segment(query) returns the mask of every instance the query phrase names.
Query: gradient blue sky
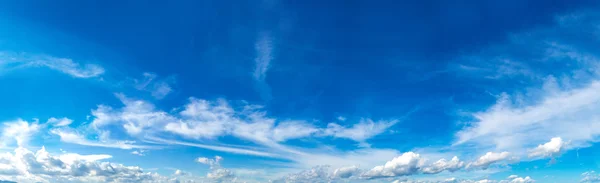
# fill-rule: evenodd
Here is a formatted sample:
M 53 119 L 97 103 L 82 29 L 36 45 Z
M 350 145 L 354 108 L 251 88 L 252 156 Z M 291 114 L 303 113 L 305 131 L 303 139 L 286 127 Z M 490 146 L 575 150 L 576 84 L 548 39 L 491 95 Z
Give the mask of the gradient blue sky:
M 0 137 L 0 180 L 23 182 L 517 182 L 600 182 L 600 156 L 597 144 L 600 128 L 600 3 L 592 0 L 424 1 L 277 1 L 89 1 L 42 0 L 38 1 L 2 1 L 0 12 Z

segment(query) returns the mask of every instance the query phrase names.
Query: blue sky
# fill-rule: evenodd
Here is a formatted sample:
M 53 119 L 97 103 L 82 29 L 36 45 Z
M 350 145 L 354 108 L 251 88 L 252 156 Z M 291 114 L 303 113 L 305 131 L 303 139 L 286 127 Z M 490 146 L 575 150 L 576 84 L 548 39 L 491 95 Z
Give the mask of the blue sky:
M 600 157 L 597 144 L 600 133 L 600 17 L 598 2 L 584 0 L 566 1 L 283 1 L 272 0 L 250 1 L 43 1 L 5 1 L 0 8 L 0 138 L 0 180 L 20 182 L 430 182 L 600 182 Z

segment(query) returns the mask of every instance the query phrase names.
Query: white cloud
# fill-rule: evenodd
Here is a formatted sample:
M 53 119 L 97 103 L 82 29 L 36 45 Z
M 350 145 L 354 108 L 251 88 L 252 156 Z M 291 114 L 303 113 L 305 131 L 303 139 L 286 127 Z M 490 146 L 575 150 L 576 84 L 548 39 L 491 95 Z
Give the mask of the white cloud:
M 168 140 L 155 137 L 144 137 L 150 142 L 164 144 L 171 144 L 189 146 L 218 151 L 231 153 L 238 154 L 249 155 L 265 157 L 280 157 L 278 155 L 266 152 L 260 151 L 250 150 L 247 148 L 239 148 L 222 146 L 210 145 L 195 143 L 185 142 L 172 140 Z
M 360 173 L 360 170 L 358 166 L 352 165 L 354 166 L 342 167 L 335 170 L 334 171 L 332 176 L 336 178 L 349 178 L 356 175 Z
M 420 170 L 424 173 L 431 174 L 436 174 L 441 172 L 445 170 L 452 172 L 456 171 L 463 168 L 465 164 L 462 160 L 461 162 L 458 157 L 454 156 L 449 162 L 445 159 L 441 159 L 437 161 L 429 166 L 424 167 Z
M 528 151 L 556 136 L 569 140 L 569 145 L 561 148 L 558 153 L 575 148 L 586 147 L 597 141 L 596 137 L 600 134 L 600 115 L 596 111 L 600 110 L 600 82 L 599 78 L 600 58 L 597 53 L 590 51 L 589 45 L 574 40 L 587 39 L 598 41 L 597 31 L 590 31 L 581 27 L 592 27 L 597 28 L 597 15 L 585 13 L 576 13 L 577 19 L 569 18 L 559 17 L 555 26 L 545 27 L 511 35 L 508 41 L 504 44 L 491 46 L 467 57 L 475 58 L 476 62 L 487 66 L 486 71 L 500 73 L 503 85 L 508 87 L 485 89 L 498 96 L 496 102 L 475 112 L 467 112 L 467 117 L 472 117 L 470 121 L 465 121 L 465 128 L 456 134 L 456 141 L 454 145 L 464 147 L 475 147 L 481 151 L 509 151 L 521 157 L 535 158 L 554 155 L 535 154 L 528 157 Z M 564 34 L 577 35 L 573 38 L 565 39 Z M 485 85 L 491 86 L 497 83 L 492 82 Z M 480 72 L 476 77 L 482 77 Z M 533 54 L 520 54 L 525 52 Z
M 146 155 L 146 151 L 142 150 L 134 150 L 136 151 L 133 151 L 130 153 L 136 155 L 141 156 L 145 156 Z
M 312 182 L 328 182 L 332 179 L 329 172 L 329 166 L 315 166 L 313 168 L 296 173 L 292 173 L 287 175 L 283 177 L 272 181 L 272 182 L 277 183 L 285 182 L 286 183 L 302 183 L 307 182 L 305 183 Z
M 210 166 L 211 171 L 207 173 L 207 178 L 209 178 L 217 182 L 234 182 L 236 181 L 236 177 L 231 170 L 227 169 L 221 167 L 220 162 L 224 159 L 220 156 L 215 156 L 214 160 L 209 158 L 204 157 L 200 157 L 196 159 L 196 162 L 208 165 Z
M 220 163 L 223 159 L 221 156 L 215 156 L 215 158 L 213 159 L 204 157 L 200 157 L 196 159 L 196 162 L 204 164 L 211 166 L 219 165 Z
M 145 130 L 162 126 L 169 122 L 175 121 L 178 119 L 163 111 L 156 110 L 154 105 L 146 101 L 131 99 L 122 94 L 115 94 L 125 106 L 122 108 L 116 110 L 109 106 L 99 105 L 97 109 L 91 111 L 94 118 L 92 122 L 92 127 L 99 128 L 108 125 L 124 124 L 122 126 L 128 134 L 135 136 L 140 135 Z
M 62 126 L 66 126 L 70 125 L 73 121 L 73 120 L 64 117 L 59 119 L 52 117 L 47 120 L 47 123 L 53 124 L 53 126 L 57 126 L 58 127 Z
M 32 55 L 24 53 L 18 53 L 2 51 L 0 54 L 0 67 L 6 69 L 15 69 L 27 67 L 45 67 L 65 73 L 74 77 L 83 78 L 88 78 L 95 77 L 99 76 L 105 72 L 101 66 L 93 64 L 88 64 L 82 65 L 73 61 L 73 60 L 66 58 L 60 58 L 44 55 Z
M 594 171 L 588 171 L 581 174 L 582 179 L 579 181 L 582 183 L 595 183 L 600 182 L 600 174 L 599 174 Z
M 528 176 L 525 177 L 524 178 L 522 177 L 509 177 L 508 180 L 503 180 L 498 183 L 533 183 L 536 181 Z
M 187 120 L 180 120 L 177 122 L 173 122 L 169 123 L 165 126 L 165 130 L 174 133 L 195 139 L 204 138 L 213 138 L 222 135 L 227 132 L 233 123 L 240 123 L 238 118 L 234 117 L 235 113 L 234 109 L 230 107 L 226 100 L 220 99 L 215 102 L 194 98 L 190 98 L 189 103 L 185 105 L 185 109 L 180 112 L 181 116 L 188 118 Z
M 501 152 L 499 153 L 489 152 L 484 155 L 480 157 L 475 161 L 468 164 L 467 167 L 472 168 L 478 168 L 487 169 L 491 164 L 505 160 L 509 159 L 510 152 Z
M 270 34 L 265 33 L 260 36 L 255 44 L 255 49 L 257 53 L 257 56 L 254 61 L 256 65 L 255 68 L 253 75 L 255 79 L 259 81 L 263 81 L 265 79 L 267 70 L 269 69 L 270 63 L 273 58 L 273 51 L 272 38 L 268 35 Z
M 289 139 L 294 139 L 303 137 L 307 137 L 319 131 L 318 129 L 311 125 L 303 121 L 284 121 L 282 122 L 281 122 L 272 130 L 273 132 L 272 136 L 273 140 L 278 141 L 278 142 L 285 141 Z
M 37 120 L 34 122 L 28 122 L 21 119 L 18 119 L 15 121 L 4 122 L 2 132 L 1 144 L 6 145 L 10 144 L 15 141 L 19 147 L 24 146 L 29 142 L 30 137 L 34 134 L 38 132 L 41 127 L 37 122 Z
M 540 102 L 529 106 L 515 105 L 511 102 L 508 95 L 503 95 L 495 105 L 483 112 L 474 113 L 473 116 L 478 120 L 472 127 L 466 128 L 458 133 L 458 144 L 471 141 L 481 144 L 492 144 L 499 149 L 523 149 L 545 141 L 554 136 L 559 136 L 573 141 L 573 147 L 579 147 L 584 146 L 590 141 L 592 141 L 594 136 L 600 134 L 600 124 L 594 120 L 600 117 L 595 111 L 600 110 L 600 96 L 596 91 L 600 90 L 600 82 L 594 81 L 591 84 L 581 88 L 563 91 L 548 91 Z M 563 125 L 567 120 L 570 125 Z
M 154 173 L 143 172 L 141 168 L 135 166 L 131 166 L 99 161 L 112 157 L 109 155 L 81 155 L 72 153 L 55 156 L 50 154 L 43 148 L 34 153 L 22 147 L 18 147 L 13 153 L 7 153 L 0 155 L 0 178 L 10 180 L 24 182 L 169 182 L 167 178 Z
M 176 171 L 175 169 L 174 175 L 177 176 L 187 176 L 191 175 L 189 172 L 183 171 L 179 169 L 177 169 Z
M 133 79 L 134 85 L 134 86 L 137 90 L 146 91 L 150 92 L 152 96 L 156 98 L 157 99 L 162 99 L 172 92 L 173 90 L 169 83 L 168 79 L 157 80 L 157 75 L 153 73 L 152 73 L 147 72 L 143 73 L 143 78 L 139 80 L 137 79 Z
M 528 176 L 524 178 L 522 177 L 514 176 L 516 177 L 509 177 L 508 179 L 502 180 L 495 180 L 485 179 L 475 180 L 465 179 L 449 178 L 442 180 L 420 180 L 402 179 L 393 181 L 393 183 L 533 183 L 536 181 Z
M 554 157 L 558 155 L 564 151 L 565 147 L 565 142 L 563 142 L 562 138 L 558 137 L 554 137 L 556 138 L 553 138 L 548 142 L 544 144 L 541 144 L 537 147 L 531 150 L 530 149 L 529 157 L 543 157 L 541 158 L 550 157 Z
M 72 130 L 62 129 L 51 129 L 50 132 L 51 133 L 59 136 L 61 141 L 63 142 L 89 146 L 104 147 L 108 148 L 131 149 L 135 148 L 137 149 L 154 148 L 150 146 L 140 145 L 135 145 L 133 141 L 118 141 L 112 140 L 105 138 L 100 141 L 95 141 L 89 140 L 82 135 Z
M 390 177 L 403 176 L 417 174 L 420 168 L 425 164 L 424 160 L 419 156 L 421 155 L 411 152 L 407 152 L 398 157 L 395 158 L 381 166 L 377 166 L 366 172 L 360 176 L 368 178 L 373 178 Z
M 382 120 L 375 122 L 370 119 L 361 119 L 359 123 L 353 124 L 351 128 L 344 127 L 335 123 L 329 123 L 327 127 L 324 132 L 324 134 L 340 138 L 347 138 L 359 142 L 364 142 L 368 139 L 384 132 L 388 128 L 396 124 L 399 120 Z

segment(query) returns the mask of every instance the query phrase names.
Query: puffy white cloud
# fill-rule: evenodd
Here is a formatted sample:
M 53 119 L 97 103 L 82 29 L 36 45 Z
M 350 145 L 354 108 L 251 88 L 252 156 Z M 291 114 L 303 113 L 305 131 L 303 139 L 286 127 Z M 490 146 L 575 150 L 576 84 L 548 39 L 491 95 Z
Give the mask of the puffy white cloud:
M 424 161 L 419 154 L 411 152 L 406 152 L 400 156 L 395 158 L 390 161 L 386 162 L 384 166 L 377 166 L 366 172 L 361 175 L 362 177 L 371 178 L 389 177 L 402 176 L 408 175 L 417 174 L 422 166 L 424 165 Z
M 492 164 L 501 161 L 509 159 L 510 153 L 508 152 L 501 152 L 499 153 L 489 152 L 484 155 L 480 157 L 475 161 L 468 164 L 467 167 L 472 168 L 479 168 L 486 169 Z
M 235 176 L 232 172 L 231 170 L 222 168 L 216 168 L 207 173 L 207 178 L 209 178 L 217 181 L 218 182 L 229 182 L 235 180 Z
M 316 166 L 308 170 L 306 170 L 296 173 L 289 174 L 279 179 L 277 179 L 270 182 L 277 183 L 283 183 L 281 182 L 290 183 L 298 183 L 319 182 L 329 182 L 332 178 L 330 175 L 329 168 L 331 167 L 324 165 L 320 165 L 322 166 Z
M 354 166 L 342 167 L 335 170 L 334 171 L 332 176 L 335 178 L 348 178 L 356 175 L 360 173 L 361 172 L 358 166 L 352 165 Z
M 37 122 L 37 120 L 33 122 L 28 122 L 21 119 L 18 119 L 15 121 L 4 122 L 3 125 L 1 141 L 0 143 L 6 145 L 15 142 L 20 147 L 26 145 L 28 142 L 30 137 L 34 134 L 38 132 L 41 127 Z
M 57 118 L 52 117 L 47 120 L 47 123 L 52 124 L 54 126 L 60 127 L 63 126 L 67 126 L 71 124 L 74 121 L 68 118 L 65 118 L 65 117 L 57 119 Z
M 131 152 L 131 154 L 137 155 L 140 156 L 145 156 L 146 154 L 145 153 L 146 151 L 139 149 L 141 150 L 136 150 Z
M 522 177 L 509 177 L 508 180 L 503 180 L 498 183 L 533 183 L 536 181 L 528 176 L 525 177 L 524 178 Z
M 204 164 L 211 166 L 215 166 L 220 165 L 220 161 L 221 161 L 224 159 L 220 156 L 215 156 L 215 158 L 213 159 L 208 158 L 204 157 L 200 157 L 196 159 L 196 162 Z
M 458 157 L 454 156 L 449 162 L 445 159 L 441 159 L 428 166 L 422 168 L 421 170 L 423 173 L 432 174 L 436 174 L 441 172 L 445 170 L 452 172 L 456 171 L 463 168 L 465 164 L 462 160 L 461 162 Z
M 554 137 L 556 138 L 552 138 L 548 143 L 542 144 L 535 148 L 531 150 L 530 149 L 529 157 L 554 157 L 558 155 L 564 151 L 566 143 L 559 137 Z
M 208 172 L 206 177 L 211 179 L 217 182 L 235 182 L 237 179 L 233 172 L 231 170 L 227 169 L 221 167 L 220 162 L 224 159 L 220 156 L 215 156 L 214 160 L 209 158 L 204 157 L 200 157 L 196 159 L 196 162 L 208 165 L 210 166 L 210 172 Z
M 83 78 L 88 78 L 95 77 L 99 76 L 104 73 L 104 69 L 101 66 L 93 64 L 86 64 L 82 65 L 73 61 L 73 60 L 66 58 L 60 58 L 44 55 L 35 55 L 23 53 L 16 53 L 12 52 L 2 51 L 0 54 L 0 67 L 11 69 L 16 69 L 28 67 L 45 67 L 65 73 L 74 77 Z
M 474 180 L 465 179 L 449 178 L 442 180 L 414 180 L 406 179 L 396 180 L 392 182 L 394 183 L 533 183 L 536 181 L 528 176 L 524 178 L 523 177 L 519 177 L 515 175 L 514 177 L 512 176 L 504 180 L 492 180 L 488 179 Z
M 329 123 L 327 127 L 324 132 L 324 134 L 340 138 L 345 138 L 353 140 L 359 142 L 363 142 L 368 139 L 379 134 L 383 133 L 385 130 L 394 125 L 399 121 L 397 120 L 393 120 L 385 121 L 387 120 L 382 120 L 375 122 L 370 119 L 361 119 L 359 123 L 353 124 L 352 127 L 348 128 L 335 123 Z
M 174 175 L 177 176 L 189 176 L 190 174 L 189 172 L 183 171 L 179 169 L 177 169 L 176 171 L 175 169 Z
M 169 182 L 168 178 L 159 175 L 154 173 L 143 172 L 141 168 L 135 166 L 131 166 L 99 161 L 112 157 L 109 155 L 82 155 L 71 153 L 54 156 L 49 153 L 43 148 L 34 153 L 22 147 L 18 147 L 13 153 L 7 153 L 0 155 L 0 176 L 5 179 L 22 182 Z

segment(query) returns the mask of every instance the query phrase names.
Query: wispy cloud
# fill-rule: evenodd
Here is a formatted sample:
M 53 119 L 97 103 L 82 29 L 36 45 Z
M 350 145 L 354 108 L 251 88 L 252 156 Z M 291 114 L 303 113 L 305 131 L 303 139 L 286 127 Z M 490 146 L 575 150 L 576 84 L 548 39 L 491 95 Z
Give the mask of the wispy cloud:
M 35 55 L 24 53 L 17 53 L 4 51 L 0 51 L 0 71 L 5 70 L 10 70 L 29 67 L 44 67 L 59 71 L 66 74 L 79 78 L 88 78 L 97 77 L 101 75 L 105 72 L 104 68 L 98 65 L 94 64 L 81 64 L 67 58 L 59 58 L 51 56 L 45 55 Z
M 82 135 L 72 130 L 58 129 L 53 129 L 49 132 L 58 136 L 59 136 L 61 141 L 67 143 L 80 144 L 78 145 L 90 146 L 110 148 L 127 149 L 132 149 L 137 148 L 135 149 L 157 148 L 155 147 L 148 146 L 142 145 L 135 145 L 133 141 L 120 141 L 112 140 L 105 138 L 100 141 L 93 141 L 86 138 Z
M 269 32 L 262 32 L 259 36 L 254 46 L 256 53 L 256 58 L 254 59 L 255 65 L 253 76 L 256 82 L 256 86 L 260 93 L 262 98 L 265 100 L 270 100 L 272 96 L 271 95 L 271 89 L 265 80 L 267 75 L 267 71 L 270 69 L 271 62 L 274 58 L 273 51 L 274 47 L 273 46 L 273 41 L 271 36 Z
M 274 57 L 273 54 L 273 48 L 272 39 L 269 33 L 267 32 L 263 32 L 259 37 L 255 43 L 256 57 L 254 60 L 255 62 L 255 69 L 253 73 L 254 79 L 258 80 L 259 81 L 264 81 L 265 78 L 271 62 Z
M 139 79 L 133 79 L 134 85 L 134 87 L 138 90 L 147 91 L 151 93 L 151 95 L 157 99 L 162 99 L 174 90 L 170 84 L 169 79 L 161 79 L 159 80 L 157 75 L 153 73 L 146 72 L 144 73 L 143 74 L 143 78 Z
M 242 148 L 229 147 L 223 146 L 210 145 L 195 143 L 163 139 L 162 138 L 147 136 L 149 137 L 145 137 L 146 141 L 149 142 L 163 144 L 168 144 L 179 145 L 195 147 L 217 151 L 239 154 L 258 156 L 267 157 L 281 157 L 281 156 L 274 154 L 266 152 L 250 150 Z
M 494 69 L 485 66 L 482 70 L 495 73 L 503 79 L 515 77 L 507 81 L 520 87 L 495 89 L 501 91 L 495 103 L 484 107 L 478 111 L 469 113 L 473 120 L 467 122 L 467 126 L 456 133 L 456 140 L 454 145 L 460 146 L 467 145 L 475 145 L 478 149 L 486 151 L 509 151 L 520 157 L 530 158 L 528 151 L 543 143 L 542 149 L 537 149 L 534 157 L 551 152 L 588 146 L 589 144 L 597 141 L 596 136 L 600 134 L 599 125 L 596 121 L 600 116 L 595 111 L 600 110 L 600 96 L 597 91 L 600 90 L 600 75 L 597 71 L 600 66 L 600 60 L 597 54 L 587 51 L 586 45 L 561 37 L 567 32 L 571 35 L 577 35 L 581 38 L 598 40 L 595 34 L 578 28 L 582 26 L 588 26 L 589 22 L 582 21 L 587 14 L 578 14 L 576 19 L 558 17 L 558 25 L 538 29 L 512 35 L 508 43 L 484 49 L 472 57 L 479 58 L 486 58 L 490 61 L 479 59 L 478 69 L 468 68 L 462 69 L 471 72 L 482 72 L 479 66 L 492 65 Z M 569 146 L 563 146 L 556 138 L 552 144 L 544 144 L 554 137 L 559 137 L 563 140 L 570 142 Z M 479 73 L 477 77 L 494 76 L 487 73 Z M 564 21 L 573 21 L 568 24 Z M 567 24 L 576 26 L 563 26 Z

